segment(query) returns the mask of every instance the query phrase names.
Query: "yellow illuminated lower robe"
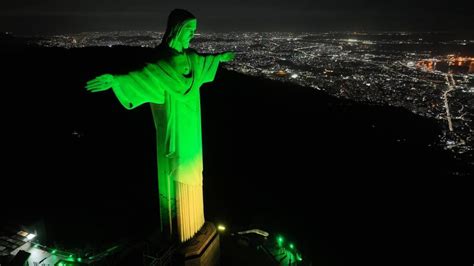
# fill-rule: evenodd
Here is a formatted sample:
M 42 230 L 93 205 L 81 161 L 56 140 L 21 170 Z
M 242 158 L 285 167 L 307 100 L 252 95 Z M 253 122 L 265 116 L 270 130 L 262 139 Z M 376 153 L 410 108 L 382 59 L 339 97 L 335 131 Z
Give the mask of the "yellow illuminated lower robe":
M 191 238 L 204 225 L 203 186 L 202 173 L 203 169 L 201 125 L 200 96 L 199 89 L 203 83 L 213 81 L 219 64 L 219 55 L 200 55 L 192 50 L 185 51 L 191 62 L 192 75 L 188 78 L 176 72 L 166 60 L 160 60 L 156 63 L 147 65 L 143 70 L 131 72 L 127 75 L 120 75 L 115 77 L 118 82 L 113 88 L 114 93 L 125 108 L 132 109 L 144 103 L 151 103 L 156 130 L 157 144 L 158 174 L 160 198 L 160 210 L 162 230 L 172 235 L 177 234 L 179 239 L 183 242 Z M 178 228 L 174 228 L 174 219 Z

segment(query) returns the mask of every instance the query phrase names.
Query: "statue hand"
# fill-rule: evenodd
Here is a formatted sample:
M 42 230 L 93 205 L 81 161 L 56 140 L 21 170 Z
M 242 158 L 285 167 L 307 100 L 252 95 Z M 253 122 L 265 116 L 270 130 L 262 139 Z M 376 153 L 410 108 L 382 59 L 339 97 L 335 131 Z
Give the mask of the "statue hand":
M 235 52 L 228 51 L 230 52 L 225 52 L 220 55 L 221 57 L 220 61 L 223 62 L 227 62 L 231 61 L 235 59 Z
M 87 82 L 86 89 L 91 92 L 98 92 L 107 90 L 113 86 L 115 82 L 117 82 L 112 74 L 104 74 L 100 76 L 99 76 L 94 79 Z

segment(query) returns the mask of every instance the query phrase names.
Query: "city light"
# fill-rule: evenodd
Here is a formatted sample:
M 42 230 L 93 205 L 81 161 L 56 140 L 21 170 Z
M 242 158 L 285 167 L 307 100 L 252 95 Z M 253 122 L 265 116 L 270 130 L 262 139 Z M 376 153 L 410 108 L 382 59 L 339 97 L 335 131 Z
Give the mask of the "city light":
M 438 58 L 424 59 L 417 62 L 416 65 L 418 68 L 429 71 L 439 71 L 447 73 L 474 73 L 474 57 L 465 57 L 452 55 L 448 55 L 444 58 Z

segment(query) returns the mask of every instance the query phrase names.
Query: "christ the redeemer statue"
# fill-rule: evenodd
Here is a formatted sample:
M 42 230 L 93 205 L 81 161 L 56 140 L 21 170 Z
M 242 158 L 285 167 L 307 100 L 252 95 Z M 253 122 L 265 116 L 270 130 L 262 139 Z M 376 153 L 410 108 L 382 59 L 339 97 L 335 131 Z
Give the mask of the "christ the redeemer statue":
M 191 238 L 204 225 L 203 190 L 203 179 L 202 175 L 203 167 L 201 130 L 200 87 L 204 83 L 213 81 L 220 62 L 228 62 L 235 58 L 235 52 L 227 52 L 216 54 L 200 54 L 189 48 L 189 43 L 193 39 L 197 24 L 196 18 L 188 11 L 181 9 L 175 9 L 169 14 L 166 31 L 161 43 L 157 48 L 158 54 L 153 63 L 148 63 L 144 68 L 124 75 L 103 74 L 88 82 L 86 88 L 92 92 L 104 91 L 111 88 L 122 105 L 129 110 L 146 103 L 150 103 L 156 128 L 158 171 L 160 202 L 161 230 L 170 236 L 177 236 L 181 243 Z

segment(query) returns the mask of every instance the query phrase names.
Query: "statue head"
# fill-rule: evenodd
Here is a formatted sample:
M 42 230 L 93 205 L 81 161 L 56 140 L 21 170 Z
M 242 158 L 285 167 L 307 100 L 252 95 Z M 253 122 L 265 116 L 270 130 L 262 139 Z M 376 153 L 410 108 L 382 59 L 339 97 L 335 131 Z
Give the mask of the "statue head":
M 165 34 L 163 35 L 162 44 L 163 44 L 178 51 L 181 51 L 188 48 L 190 42 L 193 38 L 197 25 L 197 21 L 194 15 L 188 11 L 183 9 L 174 9 L 169 15 Z

